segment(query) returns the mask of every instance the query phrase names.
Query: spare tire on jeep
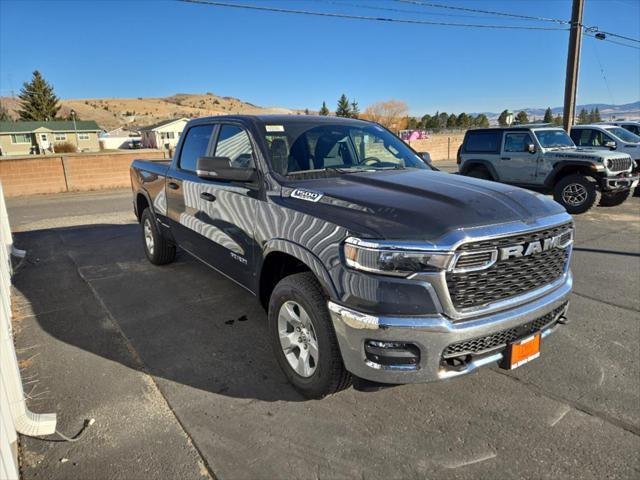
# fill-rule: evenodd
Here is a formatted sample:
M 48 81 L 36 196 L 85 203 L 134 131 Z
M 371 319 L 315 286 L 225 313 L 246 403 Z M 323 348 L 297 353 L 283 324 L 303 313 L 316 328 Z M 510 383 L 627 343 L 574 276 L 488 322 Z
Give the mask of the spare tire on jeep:
M 555 201 L 559 203 L 571 214 L 579 214 L 584 213 L 599 203 L 601 195 L 596 179 L 590 176 L 579 174 L 571 174 L 560 179 L 555 185 L 553 191 Z

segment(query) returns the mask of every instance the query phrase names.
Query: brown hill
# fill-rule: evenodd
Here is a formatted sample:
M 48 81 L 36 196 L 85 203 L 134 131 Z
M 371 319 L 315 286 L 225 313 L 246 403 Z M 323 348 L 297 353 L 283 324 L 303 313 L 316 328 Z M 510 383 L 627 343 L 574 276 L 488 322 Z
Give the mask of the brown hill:
M 58 115 L 65 118 L 73 108 L 77 113 L 79 118 L 83 120 L 95 120 L 103 129 L 108 130 L 122 126 L 138 127 L 153 124 L 167 119 L 184 117 L 193 118 L 216 115 L 241 114 L 266 114 L 270 113 L 289 114 L 301 113 L 291 109 L 272 107 L 260 107 L 233 97 L 223 97 L 208 93 L 206 94 L 177 94 L 169 97 L 159 98 L 112 98 L 90 99 L 67 99 L 59 101 L 62 107 Z M 0 103 L 8 109 L 12 117 L 17 118 L 16 111 L 19 107 L 18 99 L 10 97 L 0 97 Z

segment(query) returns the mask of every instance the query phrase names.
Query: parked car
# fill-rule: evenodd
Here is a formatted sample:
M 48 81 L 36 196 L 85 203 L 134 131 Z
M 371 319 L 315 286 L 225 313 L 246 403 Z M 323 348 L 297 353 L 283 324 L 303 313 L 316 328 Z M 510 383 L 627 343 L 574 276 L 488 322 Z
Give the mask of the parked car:
M 629 154 L 604 150 L 590 150 L 578 148 L 563 129 L 544 124 L 540 125 L 523 125 L 500 128 L 476 129 L 467 131 L 458 155 L 459 172 L 463 175 L 517 185 L 547 193 L 552 193 L 556 201 L 572 214 L 584 213 L 595 205 L 614 206 L 624 202 L 638 182 L 638 177 L 632 173 L 633 162 Z
M 134 212 L 142 225 L 142 243 L 149 262 L 159 265 L 174 261 L 178 247 L 254 293 L 268 312 L 268 339 L 284 375 L 305 396 L 317 398 L 347 387 L 352 379 L 395 384 L 451 379 L 495 362 L 510 370 L 538 357 L 547 336 L 565 323 L 572 280 L 570 265 L 574 230 L 572 220 L 560 205 L 543 196 L 516 187 L 434 171 L 412 148 L 378 124 L 354 119 L 314 116 L 238 116 L 207 117 L 189 121 L 170 163 L 135 160 L 131 167 Z
M 615 125 L 619 126 L 628 130 L 636 135 L 640 136 L 640 122 L 634 121 L 617 121 L 613 122 L 603 122 L 610 125 Z
M 635 134 L 621 126 L 604 124 L 591 124 L 589 125 L 580 125 L 574 126 L 571 130 L 571 137 L 577 146 L 589 150 L 614 150 L 620 152 L 629 154 L 636 164 L 636 171 L 640 170 L 640 136 Z

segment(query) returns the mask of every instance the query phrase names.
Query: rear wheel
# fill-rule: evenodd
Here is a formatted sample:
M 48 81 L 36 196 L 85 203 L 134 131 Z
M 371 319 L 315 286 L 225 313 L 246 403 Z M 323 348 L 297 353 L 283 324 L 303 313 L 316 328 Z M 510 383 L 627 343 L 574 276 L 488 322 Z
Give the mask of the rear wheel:
M 492 176 L 491 175 L 486 169 L 482 168 L 473 168 L 465 175 L 470 177 L 475 178 L 486 180 L 493 180 Z
M 593 177 L 577 174 L 573 174 L 562 178 L 554 187 L 554 200 L 559 203 L 571 214 L 579 214 L 584 213 L 599 203 L 601 194 L 598 188 L 597 182 Z
M 600 201 L 599 205 L 608 207 L 620 205 L 625 202 L 631 193 L 630 189 L 625 190 L 612 192 L 607 192 L 603 193 Z
M 142 214 L 141 218 L 143 243 L 145 254 L 149 261 L 156 265 L 162 265 L 170 263 L 175 259 L 176 253 L 176 247 L 165 239 L 160 233 L 154 215 L 147 207 Z
M 270 340 L 278 362 L 289 382 L 303 395 L 309 398 L 320 398 L 339 391 L 349 386 L 351 382 L 351 377 L 344 367 L 337 340 L 322 290 L 313 274 L 308 271 L 284 277 L 276 286 L 270 298 L 268 318 Z

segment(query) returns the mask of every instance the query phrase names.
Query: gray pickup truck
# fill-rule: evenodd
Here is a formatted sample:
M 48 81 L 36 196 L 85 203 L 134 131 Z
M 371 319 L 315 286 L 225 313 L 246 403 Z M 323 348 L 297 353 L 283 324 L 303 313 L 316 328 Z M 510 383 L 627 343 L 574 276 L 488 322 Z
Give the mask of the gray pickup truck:
M 638 183 L 638 176 L 633 172 L 634 162 L 627 153 L 604 150 L 594 150 L 576 147 L 572 139 L 563 129 L 545 124 L 533 124 L 499 128 L 469 129 L 458 152 L 457 161 L 461 175 L 507 183 L 553 194 L 555 200 L 571 214 L 584 213 L 596 205 L 615 206 L 624 202 Z
M 253 293 L 268 312 L 269 342 L 286 377 L 302 394 L 316 399 L 346 387 L 353 381 L 395 384 L 441 380 L 463 375 L 490 363 L 512 369 L 538 357 L 545 337 L 565 323 L 572 277 L 569 267 L 573 240 L 573 221 L 560 205 L 542 196 L 511 186 L 434 171 L 415 151 L 380 125 L 360 120 L 313 116 L 231 116 L 194 119 L 185 127 L 172 162 L 134 161 L 131 168 L 134 210 L 140 223 L 145 254 L 156 265 L 172 262 L 180 248 Z

